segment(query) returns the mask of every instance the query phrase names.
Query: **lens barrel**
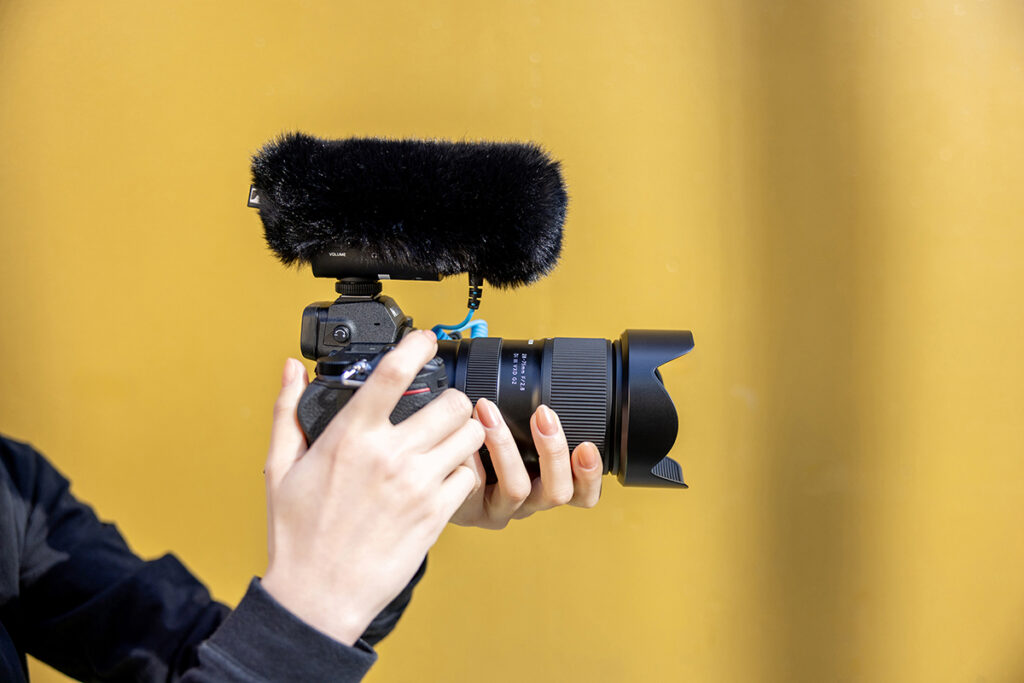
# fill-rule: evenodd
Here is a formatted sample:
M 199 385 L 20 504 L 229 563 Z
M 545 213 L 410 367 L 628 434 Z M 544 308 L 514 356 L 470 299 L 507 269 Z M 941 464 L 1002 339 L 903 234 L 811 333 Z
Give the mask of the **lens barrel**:
M 439 342 L 439 355 L 444 360 L 450 385 L 466 393 L 473 402 L 483 396 L 497 405 L 509 427 L 531 476 L 539 475 L 539 461 L 530 430 L 530 418 L 540 403 L 549 406 L 559 417 L 571 451 L 582 441 L 592 441 L 601 453 L 605 473 L 616 474 L 621 483 L 628 486 L 685 487 L 680 466 L 667 455 L 677 437 L 678 421 L 675 408 L 656 368 L 690 351 L 694 346 L 690 331 L 626 330 L 618 341 L 594 338 L 557 338 L 514 340 L 493 337 Z M 481 453 L 491 484 L 495 477 L 485 448 Z

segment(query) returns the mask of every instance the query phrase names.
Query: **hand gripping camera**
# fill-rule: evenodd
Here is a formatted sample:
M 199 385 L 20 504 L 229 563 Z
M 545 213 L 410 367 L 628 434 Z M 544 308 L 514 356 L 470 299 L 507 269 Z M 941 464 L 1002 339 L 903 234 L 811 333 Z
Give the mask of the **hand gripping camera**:
M 540 473 L 529 425 L 530 416 L 542 402 L 558 414 L 571 450 L 584 441 L 592 441 L 601 453 L 605 473 L 615 474 L 623 485 L 686 488 L 679 464 L 667 456 L 677 436 L 678 417 L 657 368 L 694 348 L 689 330 L 626 330 L 618 340 L 565 337 L 517 340 L 486 336 L 486 322 L 472 319 L 481 301 L 483 282 L 505 289 L 534 282 L 554 268 L 560 253 L 567 197 L 558 164 L 533 144 L 367 139 L 324 140 L 294 132 L 267 143 L 253 158 L 249 206 L 259 209 L 268 245 L 285 264 L 309 263 L 315 276 L 336 279 L 337 300 L 311 304 L 303 311 L 300 343 L 303 356 L 316 361 L 316 376 L 299 401 L 298 420 L 310 444 L 369 376 L 384 354 L 415 327 L 394 299 L 383 294 L 381 280 L 435 280 L 463 273 L 469 274 L 468 316 L 458 325 L 437 325 L 438 355 L 424 366 L 389 418 L 398 424 L 450 386 L 465 392 L 474 403 L 482 396 L 496 404 L 511 430 L 531 477 Z M 491 484 L 496 480 L 485 448 L 480 455 Z

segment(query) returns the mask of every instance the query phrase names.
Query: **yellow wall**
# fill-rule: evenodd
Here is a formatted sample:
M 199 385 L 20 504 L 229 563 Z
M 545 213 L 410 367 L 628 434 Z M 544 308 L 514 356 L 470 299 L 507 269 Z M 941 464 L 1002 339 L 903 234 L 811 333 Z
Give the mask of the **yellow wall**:
M 498 336 L 616 336 L 626 327 L 692 328 L 697 352 L 664 372 L 683 416 L 676 451 L 692 488 L 687 493 L 621 489 L 611 480 L 597 510 L 560 509 L 496 533 L 450 528 L 434 551 L 431 570 L 400 627 L 381 647 L 373 681 L 1024 681 L 1024 327 L 1024 203 L 1024 5 L 1012 1 L 690 2 L 134 2 L 34 2 L 0 4 L 0 431 L 34 441 L 144 556 L 173 550 L 225 600 L 235 602 L 265 561 L 262 462 L 281 361 L 297 351 L 302 306 L 332 294 L 331 284 L 278 266 L 262 244 L 258 216 L 245 207 L 249 155 L 266 139 L 294 127 L 325 136 L 369 135 L 538 140 L 563 160 L 571 197 L 563 265 L 541 284 L 515 293 L 485 292 L 483 312 Z M 462 279 L 439 284 L 395 284 L 386 288 L 420 324 L 455 320 L 466 298 Z M 61 679 L 34 663 L 35 681 Z

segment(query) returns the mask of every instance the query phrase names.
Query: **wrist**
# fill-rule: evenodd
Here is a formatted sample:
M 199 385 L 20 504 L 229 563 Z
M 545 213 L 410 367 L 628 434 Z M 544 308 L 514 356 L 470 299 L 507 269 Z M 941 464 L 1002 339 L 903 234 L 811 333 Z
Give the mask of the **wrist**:
M 353 646 L 368 626 L 373 617 L 361 614 L 361 611 L 339 600 L 328 591 L 320 591 L 309 587 L 309 582 L 291 579 L 270 567 L 260 582 L 268 594 L 283 607 L 307 624 L 335 640 L 349 646 Z

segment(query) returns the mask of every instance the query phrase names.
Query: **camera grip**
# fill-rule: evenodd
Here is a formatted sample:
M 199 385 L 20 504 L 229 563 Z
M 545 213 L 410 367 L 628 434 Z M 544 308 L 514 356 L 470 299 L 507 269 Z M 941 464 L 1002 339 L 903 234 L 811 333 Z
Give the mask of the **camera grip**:
M 318 376 L 309 385 L 300 398 L 297 408 L 297 416 L 300 427 L 310 445 L 317 439 L 332 419 L 344 406 L 356 389 L 346 387 Z
M 299 424 L 307 439 L 307 443 L 311 444 L 320 436 L 331 420 L 345 405 L 357 389 L 343 385 L 337 379 L 321 376 L 317 376 L 306 389 L 300 399 L 297 408 L 297 416 Z M 392 424 L 397 424 L 410 416 L 435 398 L 448 387 L 447 373 L 440 358 L 435 358 L 425 365 L 396 405 L 389 417 Z

